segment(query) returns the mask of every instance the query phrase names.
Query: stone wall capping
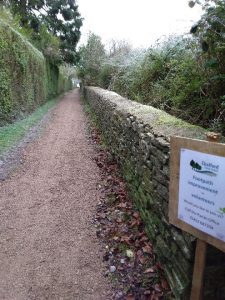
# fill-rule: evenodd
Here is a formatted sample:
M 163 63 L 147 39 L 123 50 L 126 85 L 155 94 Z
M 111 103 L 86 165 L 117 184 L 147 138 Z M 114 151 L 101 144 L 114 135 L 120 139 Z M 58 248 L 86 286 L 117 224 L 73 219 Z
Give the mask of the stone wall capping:
M 134 101 L 129 100 L 120 96 L 114 92 L 104 90 L 100 88 L 96 87 L 90 87 L 88 88 L 108 98 L 105 100 L 114 104 L 117 110 L 126 110 L 126 112 L 135 118 L 135 117 L 145 125 L 149 125 L 154 130 L 155 134 L 163 136 L 168 140 L 171 135 L 175 135 L 193 138 L 205 139 L 205 134 L 206 130 L 198 126 L 192 125 L 186 122 L 176 118 L 160 110 L 153 107 L 147 105 L 143 105 Z

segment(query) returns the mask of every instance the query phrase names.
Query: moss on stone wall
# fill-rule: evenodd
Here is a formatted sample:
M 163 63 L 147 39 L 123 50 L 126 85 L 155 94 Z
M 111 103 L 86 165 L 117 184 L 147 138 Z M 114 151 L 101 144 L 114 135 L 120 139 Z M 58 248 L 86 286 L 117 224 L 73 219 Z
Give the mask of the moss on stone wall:
M 52 97 L 67 90 L 71 87 L 71 80 L 67 78 L 60 72 L 60 68 L 58 66 L 54 66 L 47 62 L 43 55 L 34 47 L 19 33 L 7 24 L 1 21 L 0 22 L 0 126 L 18 119 L 31 112 L 47 100 Z

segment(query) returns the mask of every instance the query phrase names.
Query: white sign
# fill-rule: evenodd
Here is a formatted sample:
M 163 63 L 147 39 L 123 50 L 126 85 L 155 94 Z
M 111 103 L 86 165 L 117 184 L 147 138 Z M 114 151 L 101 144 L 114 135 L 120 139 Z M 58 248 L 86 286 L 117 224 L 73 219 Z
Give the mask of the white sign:
M 220 240 L 225 241 L 225 157 L 216 156 L 182 148 L 180 152 L 180 171 L 179 190 L 178 213 L 178 219 L 179 219 L 208 234 Z

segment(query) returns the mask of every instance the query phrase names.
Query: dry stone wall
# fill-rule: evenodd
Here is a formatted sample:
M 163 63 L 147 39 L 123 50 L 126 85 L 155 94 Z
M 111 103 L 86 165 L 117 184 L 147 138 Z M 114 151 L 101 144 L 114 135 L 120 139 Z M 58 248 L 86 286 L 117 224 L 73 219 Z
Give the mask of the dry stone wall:
M 205 132 L 202 128 L 190 125 L 150 106 L 142 105 L 136 102 L 124 98 L 113 92 L 94 87 L 86 87 L 84 90 L 84 97 L 88 101 L 96 116 L 97 121 L 107 143 L 115 157 L 120 164 L 123 175 L 127 181 L 128 189 L 138 208 L 144 221 L 147 233 L 154 246 L 154 249 L 166 273 L 166 275 L 175 295 L 176 299 L 187 299 L 190 291 L 190 284 L 192 275 L 192 271 L 194 252 L 193 237 L 169 224 L 168 219 L 169 177 L 169 167 L 170 135 L 176 135 L 201 139 L 205 139 Z

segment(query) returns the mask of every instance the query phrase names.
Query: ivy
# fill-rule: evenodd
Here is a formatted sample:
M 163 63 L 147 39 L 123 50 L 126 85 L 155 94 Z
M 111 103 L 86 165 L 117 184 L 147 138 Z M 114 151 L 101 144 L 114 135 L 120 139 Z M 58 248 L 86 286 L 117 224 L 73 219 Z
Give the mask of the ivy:
M 66 88 L 71 87 L 71 85 L 66 83 L 71 81 L 68 76 L 64 76 L 59 67 L 48 62 L 41 52 L 40 52 L 24 37 L 9 25 L 6 23 L 0 20 L 0 126 L 4 125 L 9 122 L 12 122 L 25 116 L 29 113 L 33 111 L 39 106 L 43 104 L 46 100 L 55 96 L 65 91 Z

